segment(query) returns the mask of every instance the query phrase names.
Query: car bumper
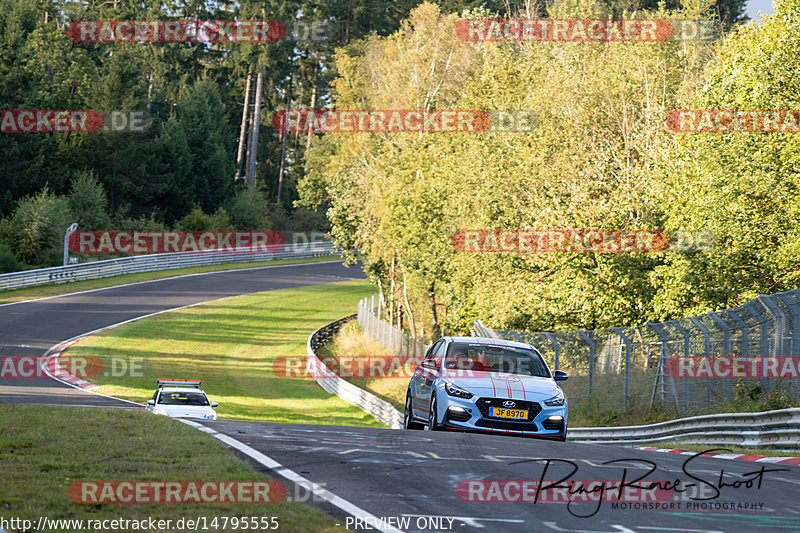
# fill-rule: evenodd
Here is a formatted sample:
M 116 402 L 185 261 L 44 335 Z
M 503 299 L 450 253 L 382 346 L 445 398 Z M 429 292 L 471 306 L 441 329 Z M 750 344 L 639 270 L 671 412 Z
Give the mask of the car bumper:
M 553 407 L 546 406 L 542 403 L 529 401 L 527 403 L 536 405 L 537 411 L 530 420 L 520 421 L 489 416 L 485 409 L 481 410 L 477 402 L 486 400 L 503 401 L 503 398 L 482 398 L 474 397 L 468 400 L 448 396 L 439 409 L 439 417 L 441 429 L 512 435 L 557 440 L 563 440 L 566 434 L 568 405 Z

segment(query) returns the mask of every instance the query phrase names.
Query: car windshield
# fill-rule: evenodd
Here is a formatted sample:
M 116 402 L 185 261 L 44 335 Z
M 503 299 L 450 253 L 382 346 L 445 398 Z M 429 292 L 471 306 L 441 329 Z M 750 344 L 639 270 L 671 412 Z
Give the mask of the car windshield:
M 509 373 L 550 378 L 550 374 L 544 362 L 539 354 L 533 350 L 519 347 L 499 346 L 494 346 L 475 343 L 454 343 L 449 347 L 444 364 L 445 369 L 452 370 L 465 370 Z
M 209 402 L 205 394 L 201 392 L 163 392 L 160 396 L 158 403 L 168 405 L 209 406 Z

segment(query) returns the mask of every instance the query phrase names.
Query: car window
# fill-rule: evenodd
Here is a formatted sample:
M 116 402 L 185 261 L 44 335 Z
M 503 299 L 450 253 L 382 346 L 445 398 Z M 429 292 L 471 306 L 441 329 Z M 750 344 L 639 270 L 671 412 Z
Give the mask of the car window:
M 205 394 L 201 392 L 162 392 L 157 404 L 170 405 L 206 406 L 210 405 L 210 404 Z
M 433 359 L 436 355 L 436 354 L 439 349 L 439 348 L 445 343 L 441 340 L 433 344 L 429 350 L 427 352 L 424 359 L 427 360 Z
M 453 343 L 449 347 L 444 367 L 451 370 L 467 370 L 493 372 L 499 372 L 540 377 L 551 377 L 546 365 L 538 352 L 532 349 L 517 347 L 495 346 L 476 343 Z
M 437 349 L 434 358 L 444 357 L 448 346 L 446 342 L 444 341 L 440 341 L 439 347 Z

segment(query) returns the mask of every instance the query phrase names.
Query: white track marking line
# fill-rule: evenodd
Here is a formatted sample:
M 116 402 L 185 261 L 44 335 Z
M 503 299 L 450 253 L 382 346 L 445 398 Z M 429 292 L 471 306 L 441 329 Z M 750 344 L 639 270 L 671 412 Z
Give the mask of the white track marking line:
M 384 533 L 404 533 L 400 530 L 392 527 L 380 528 L 378 518 L 350 502 L 334 494 L 328 490 L 300 475 L 244 443 L 201 424 L 189 420 L 179 419 L 179 421 L 214 437 L 231 447 L 250 457 L 267 468 L 273 471 L 278 475 L 295 483 L 308 487 L 311 492 L 350 515 L 357 518 L 368 519 L 373 523 L 372 527 Z
M 50 296 L 0 304 L 1 307 L 52 299 L 89 293 L 117 288 L 177 279 L 181 278 L 224 273 L 254 270 L 306 266 L 312 264 L 318 264 L 341 263 L 341 259 L 331 261 L 322 261 L 306 263 L 299 263 L 280 265 L 270 265 L 258 267 L 248 267 L 244 268 L 213 271 L 179 275 L 155 279 L 109 286 L 105 287 Z M 108 279 L 116 276 L 110 276 L 106 278 L 91 278 L 94 279 Z M 49 285 L 45 283 L 46 284 L 36 285 L 37 287 Z M 78 280 L 81 281 L 92 281 L 91 280 Z M 6 290 L 16 290 L 14 289 L 3 289 Z

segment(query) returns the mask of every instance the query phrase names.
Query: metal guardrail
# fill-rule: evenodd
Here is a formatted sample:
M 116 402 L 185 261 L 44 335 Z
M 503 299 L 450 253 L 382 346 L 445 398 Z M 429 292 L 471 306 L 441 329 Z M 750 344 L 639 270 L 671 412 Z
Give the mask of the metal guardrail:
M 733 445 L 745 447 L 797 447 L 800 443 L 800 407 L 755 413 L 735 413 L 697 416 L 654 424 L 639 426 L 579 428 L 568 429 L 568 439 L 572 441 L 591 443 L 634 444 L 656 443 L 666 441 L 705 445 L 710 444 Z
M 232 251 L 234 252 L 210 251 L 152 254 L 97 261 L 87 263 L 0 274 L 0 290 L 55 283 L 103 278 L 118 275 L 197 266 L 266 261 L 281 259 L 307 258 L 334 254 L 334 247 L 330 242 L 320 241 L 290 245 L 278 252 Z
M 402 429 L 403 417 L 393 405 L 343 379 L 325 365 L 317 356 L 315 351 L 326 342 L 348 321 L 354 319 L 355 314 L 324 326 L 315 331 L 309 336 L 307 344 L 307 371 L 324 390 L 361 409 L 392 429 Z

